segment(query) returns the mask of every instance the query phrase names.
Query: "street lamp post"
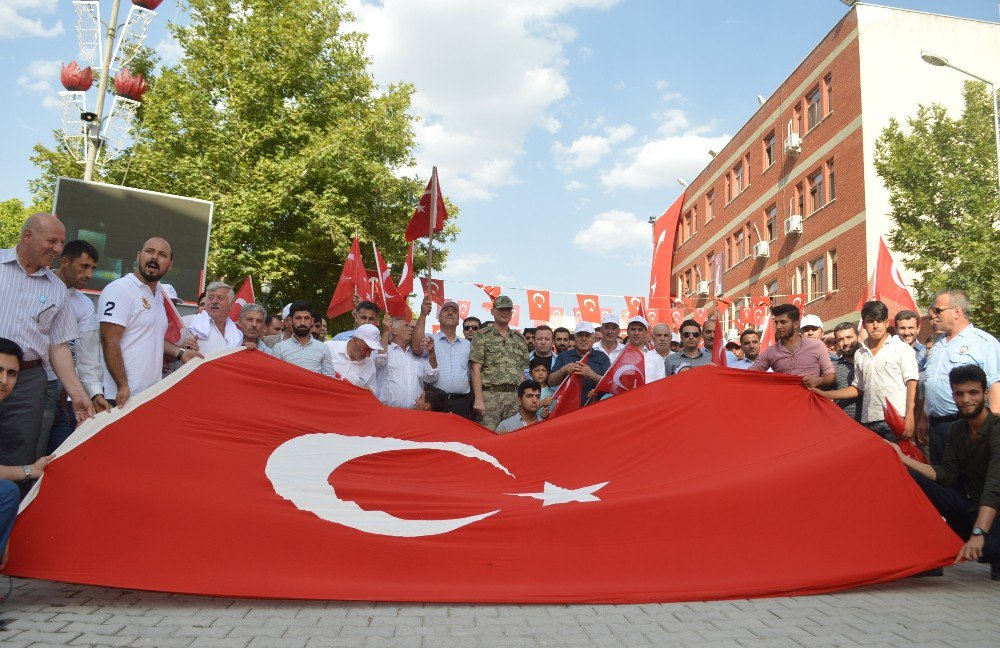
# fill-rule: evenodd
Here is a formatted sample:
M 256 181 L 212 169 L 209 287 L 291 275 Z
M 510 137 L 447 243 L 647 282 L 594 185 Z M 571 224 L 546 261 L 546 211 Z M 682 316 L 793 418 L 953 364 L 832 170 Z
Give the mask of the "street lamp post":
M 93 180 L 97 156 L 100 145 L 100 130 L 104 120 L 104 104 L 110 76 L 110 68 L 112 57 L 112 53 L 117 31 L 117 19 L 119 11 L 119 0 L 114 0 L 110 22 L 107 29 L 106 40 L 100 78 L 96 111 L 96 119 L 89 123 L 88 134 L 91 144 L 87 151 L 87 155 L 84 176 L 84 180 L 89 181 Z
M 262 301 L 263 303 L 261 304 L 266 311 L 268 308 L 268 304 L 270 295 L 273 287 L 271 281 L 265 278 L 261 283 Z
M 926 63 L 940 67 L 948 67 L 987 84 L 989 87 L 992 98 L 993 116 L 993 123 L 995 139 L 998 190 L 998 194 L 1000 194 L 1000 120 L 998 120 L 997 93 L 996 83 L 953 64 L 946 58 L 927 51 L 921 51 L 921 57 Z

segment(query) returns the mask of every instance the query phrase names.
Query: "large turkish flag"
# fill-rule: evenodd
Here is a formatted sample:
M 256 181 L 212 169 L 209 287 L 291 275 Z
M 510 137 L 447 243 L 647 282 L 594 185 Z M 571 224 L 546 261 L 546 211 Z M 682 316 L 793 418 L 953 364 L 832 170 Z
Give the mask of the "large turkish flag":
M 629 602 L 722 599 L 815 593 L 890 580 L 949 564 L 962 544 L 917 487 L 890 446 L 851 420 L 832 402 L 806 391 L 798 377 L 702 366 L 507 435 L 496 435 L 459 416 L 384 407 L 367 390 L 295 367 L 258 351 L 234 350 L 190 363 L 128 403 L 84 423 L 61 448 L 20 512 L 10 543 L 9 575 L 118 587 L 227 596 L 403 601 L 536 602 Z M 756 416 L 744 417 L 745 403 L 753 403 Z M 713 423 L 740 419 L 738 427 Z

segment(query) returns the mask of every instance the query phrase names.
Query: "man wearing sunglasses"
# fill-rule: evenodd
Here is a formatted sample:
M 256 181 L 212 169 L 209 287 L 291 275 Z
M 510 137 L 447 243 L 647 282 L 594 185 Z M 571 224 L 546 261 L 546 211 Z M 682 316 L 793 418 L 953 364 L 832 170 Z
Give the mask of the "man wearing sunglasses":
M 970 321 L 971 309 L 967 293 L 958 289 L 938 293 L 930 310 L 931 323 L 939 334 L 927 355 L 924 376 L 924 414 L 917 422 L 917 439 L 929 438 L 931 464 L 939 465 L 943 459 L 949 426 L 960 418 L 949 380 L 949 372 L 957 366 L 976 364 L 986 372 L 988 387 L 987 399 L 989 408 L 995 415 L 1000 413 L 1000 342 L 990 334 L 975 327 Z
M 665 370 L 665 376 L 669 377 L 686 368 L 698 367 L 711 364 L 711 348 L 699 348 L 702 337 L 702 327 L 694 320 L 690 319 L 684 321 L 681 326 L 681 350 L 668 355 L 664 362 Z
M 474 338 L 482 326 L 480 318 L 472 317 L 467 317 L 463 323 L 463 337 L 471 343 Z

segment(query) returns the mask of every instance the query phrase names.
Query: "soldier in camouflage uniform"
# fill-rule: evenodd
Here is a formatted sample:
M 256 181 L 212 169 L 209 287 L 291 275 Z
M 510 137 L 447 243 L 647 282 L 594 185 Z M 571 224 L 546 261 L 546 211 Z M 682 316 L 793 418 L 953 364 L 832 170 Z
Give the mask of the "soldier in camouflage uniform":
M 513 306 L 512 300 L 507 295 L 500 295 L 494 302 L 492 312 L 494 324 L 478 332 L 473 341 L 470 356 L 472 389 L 474 394 L 473 411 L 482 416 L 484 426 L 492 431 L 503 420 L 518 412 L 516 388 L 523 379 L 523 373 L 528 364 L 528 347 L 525 338 L 519 333 L 509 328 Z

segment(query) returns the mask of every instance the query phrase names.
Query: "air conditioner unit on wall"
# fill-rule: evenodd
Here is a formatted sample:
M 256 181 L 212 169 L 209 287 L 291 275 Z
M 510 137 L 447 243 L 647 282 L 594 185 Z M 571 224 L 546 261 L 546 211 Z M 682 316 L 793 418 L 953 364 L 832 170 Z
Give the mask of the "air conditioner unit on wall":
M 801 215 L 792 215 L 784 221 L 784 232 L 786 235 L 795 234 L 802 234 L 803 230 L 803 220 Z
M 800 135 L 791 131 L 785 139 L 783 149 L 786 156 L 796 157 L 801 153 L 802 147 L 802 140 Z
M 699 281 L 696 286 L 696 293 L 700 296 L 708 296 L 710 293 L 710 281 Z
M 762 240 L 755 244 L 753 250 L 753 255 L 755 259 L 767 259 L 770 255 L 769 242 Z

